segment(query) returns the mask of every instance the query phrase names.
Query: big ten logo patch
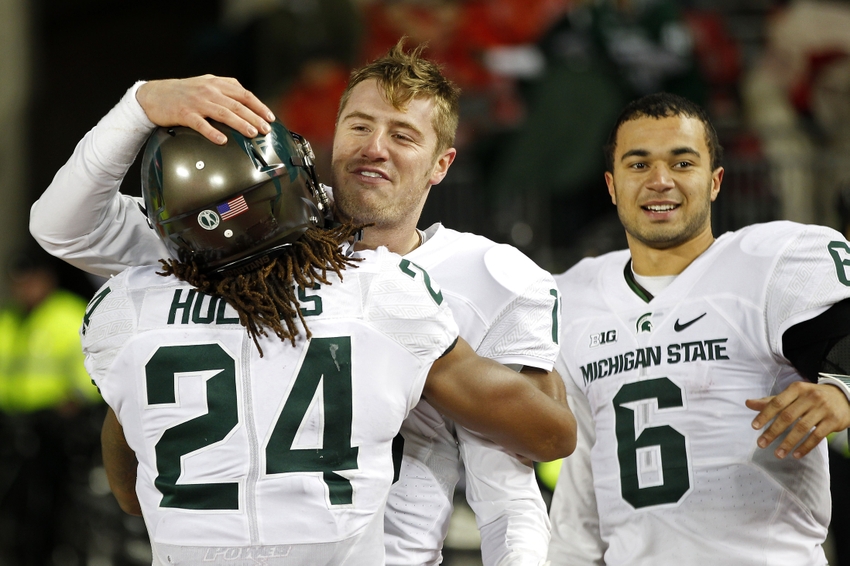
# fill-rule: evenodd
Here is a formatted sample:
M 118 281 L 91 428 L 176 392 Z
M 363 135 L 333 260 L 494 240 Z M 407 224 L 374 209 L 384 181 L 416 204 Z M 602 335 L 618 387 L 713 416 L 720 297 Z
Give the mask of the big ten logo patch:
M 606 344 L 613 343 L 617 341 L 617 330 L 610 330 L 590 335 L 590 348 L 594 348 Z

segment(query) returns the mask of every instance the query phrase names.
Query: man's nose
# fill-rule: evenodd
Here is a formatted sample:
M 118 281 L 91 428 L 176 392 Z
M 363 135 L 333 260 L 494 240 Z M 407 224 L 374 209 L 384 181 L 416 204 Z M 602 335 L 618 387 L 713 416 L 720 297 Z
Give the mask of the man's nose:
M 375 130 L 371 134 L 364 142 L 362 150 L 363 156 L 371 160 L 388 160 L 387 145 L 385 137 L 385 133 L 379 130 Z
M 669 167 L 665 164 L 657 164 L 653 166 L 646 184 L 647 188 L 658 191 L 668 190 L 674 186 L 672 175 Z

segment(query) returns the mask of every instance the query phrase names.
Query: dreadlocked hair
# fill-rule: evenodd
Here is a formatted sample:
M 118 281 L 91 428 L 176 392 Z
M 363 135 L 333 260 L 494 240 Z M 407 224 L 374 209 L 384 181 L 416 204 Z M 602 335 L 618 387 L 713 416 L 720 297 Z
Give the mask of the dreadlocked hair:
M 174 259 L 160 260 L 164 270 L 158 274 L 164 276 L 173 275 L 197 288 L 200 292 L 221 297 L 237 311 L 240 322 L 247 330 L 258 349 L 262 358 L 263 353 L 258 341 L 259 336 L 268 336 L 266 329 L 270 329 L 283 341 L 289 340 L 294 347 L 299 330 L 295 319 L 300 320 L 308 339 L 312 336 L 299 306 L 296 287 L 311 288 L 317 284 L 331 284 L 327 277 L 329 271 L 335 272 L 342 280 L 342 271 L 348 267 L 356 267 L 357 258 L 347 258 L 339 247 L 363 227 L 344 224 L 331 229 L 309 228 L 298 240 L 258 267 L 241 272 L 231 270 L 220 273 L 204 274 L 195 261 L 184 262 Z

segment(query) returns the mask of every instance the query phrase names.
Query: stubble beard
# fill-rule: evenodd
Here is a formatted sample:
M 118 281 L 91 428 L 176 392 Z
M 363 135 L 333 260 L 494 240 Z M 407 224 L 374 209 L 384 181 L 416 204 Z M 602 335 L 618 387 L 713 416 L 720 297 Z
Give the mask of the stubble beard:
M 355 182 L 349 187 L 345 186 L 336 178 L 333 186 L 334 204 L 337 213 L 342 219 L 357 224 L 370 224 L 380 228 L 387 228 L 396 226 L 412 214 L 419 210 L 423 191 L 414 188 L 403 192 L 394 199 L 380 199 L 380 193 L 369 194 L 373 189 L 357 187 Z M 427 183 L 423 180 L 424 186 L 427 190 Z
M 647 223 L 643 224 L 639 221 L 634 222 L 626 215 L 621 207 L 617 205 L 617 210 L 620 221 L 628 235 L 650 248 L 659 249 L 669 249 L 680 245 L 696 237 L 705 227 L 710 220 L 711 201 L 709 197 L 700 209 L 694 211 L 682 226 L 666 223 Z M 711 186 L 710 180 L 705 194 L 710 194 Z M 618 197 L 618 202 L 622 201 Z

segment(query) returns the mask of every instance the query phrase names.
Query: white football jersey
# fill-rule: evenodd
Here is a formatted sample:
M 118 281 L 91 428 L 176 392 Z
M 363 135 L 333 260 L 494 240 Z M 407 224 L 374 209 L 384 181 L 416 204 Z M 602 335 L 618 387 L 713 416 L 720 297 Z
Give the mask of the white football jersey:
M 549 537 L 549 522 L 532 470 L 493 444 L 448 422 L 425 402 L 420 404 L 404 427 L 405 453 L 399 481 L 393 486 L 387 517 L 388 565 L 415 566 L 438 564 L 452 509 L 452 496 L 458 477 L 462 449 L 467 481 L 467 497 L 475 511 L 482 536 L 482 554 L 485 566 L 500 564 L 539 564 L 544 560 Z M 38 242 L 51 253 L 88 272 L 106 276 L 118 273 L 129 266 L 154 263 L 169 254 L 139 211 L 140 200 L 118 192 L 122 178 L 154 127 L 134 97 L 140 82 L 80 141 L 74 153 L 31 209 L 30 230 Z M 551 370 L 558 351 L 552 330 L 557 327 L 559 312 L 557 290 L 551 277 L 515 248 L 434 225 L 427 230 L 428 241 L 405 257 L 424 268 L 439 283 L 461 329 L 461 334 L 479 354 L 507 364 L 520 364 Z
M 299 291 L 302 310 L 313 336 L 307 341 L 301 333 L 294 347 L 274 336 L 261 339 L 262 357 L 231 307 L 222 300 L 201 293 L 173 277 L 158 277 L 156 267 L 131 268 L 109 281 L 91 300 L 82 331 L 88 371 L 122 424 L 127 441 L 139 460 L 136 488 L 157 564 L 275 564 L 354 564 L 368 566 L 384 563 L 382 514 L 393 475 L 391 445 L 405 417 L 419 399 L 431 365 L 457 339 L 457 327 L 439 289 L 422 270 L 383 248 L 359 254 L 367 259 L 344 273 L 344 283 L 331 274 L 332 285 Z
M 441 550 L 452 510 L 452 498 L 462 460 L 466 476 L 467 499 L 475 512 L 482 539 L 482 557 L 485 565 L 506 564 L 538 565 L 544 561 L 549 538 L 549 520 L 533 470 L 497 445 L 446 420 L 423 399 L 403 424 L 404 450 L 400 478 L 392 487 L 387 507 L 385 529 L 388 565 L 435 565 L 441 562 Z M 427 241 L 404 257 L 423 267 L 440 285 L 460 330 L 460 335 L 481 355 L 505 364 L 514 364 L 551 370 L 558 351 L 556 341 L 560 314 L 558 294 L 552 277 L 515 248 L 468 233 L 461 233 L 435 224 L 426 231 Z
M 789 327 L 818 315 L 833 304 L 850 296 L 850 245 L 832 229 L 776 221 L 722 235 L 665 289 L 648 301 L 631 276 L 628 251 L 622 251 L 583 261 L 556 279 L 563 295 L 566 320 L 561 336 L 562 351 L 557 365 L 577 398 L 573 402 L 582 437 L 577 453 L 565 461 L 552 505 L 553 538 L 549 556 L 553 564 L 786 565 L 825 565 L 822 543 L 826 536 L 830 513 L 829 482 L 825 442 L 802 459 L 777 459 L 773 453 L 779 441 L 764 450 L 755 444 L 760 432 L 750 426 L 757 413 L 745 407 L 745 400 L 777 394 L 801 378 L 782 353 L 782 335 Z M 592 469 L 585 467 L 588 451 Z

